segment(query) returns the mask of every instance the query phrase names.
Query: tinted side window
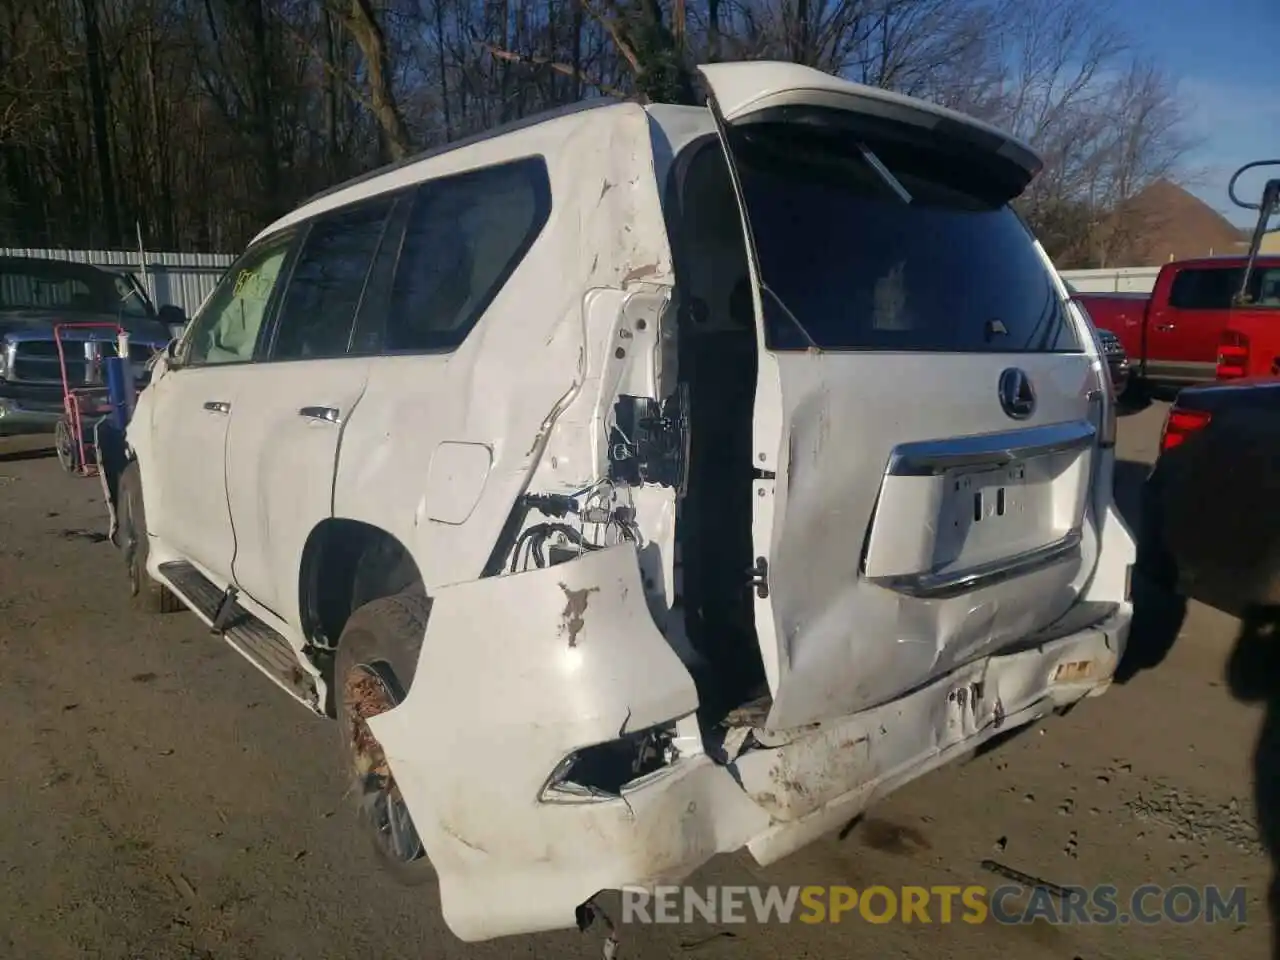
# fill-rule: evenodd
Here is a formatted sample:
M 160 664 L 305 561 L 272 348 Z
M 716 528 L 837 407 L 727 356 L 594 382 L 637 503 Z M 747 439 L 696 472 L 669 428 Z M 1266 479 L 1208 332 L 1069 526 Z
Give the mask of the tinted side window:
M 547 221 L 550 209 L 550 185 L 542 158 L 532 158 L 426 183 L 415 194 L 393 283 L 384 341 L 386 351 L 450 350 L 462 343 L 526 253 Z
M 355 316 L 391 204 L 385 200 L 339 211 L 314 221 L 307 235 L 284 293 L 272 353 L 272 359 L 298 359 L 342 356 L 346 354 Z
M 977 172 L 951 162 L 946 154 L 867 137 L 859 139 L 836 129 L 790 123 L 763 123 L 744 127 L 732 140 L 761 267 L 767 345 L 774 350 L 806 349 L 808 342 L 800 327 L 823 349 L 958 352 L 1070 352 L 1082 349 L 1051 274 L 1035 248 L 1034 239 L 1017 215 Z M 860 149 L 867 145 L 906 193 L 905 199 Z
M 1172 308 L 1192 310 L 1224 310 L 1230 308 L 1233 295 L 1238 291 L 1242 272 L 1237 268 L 1223 268 L 1182 269 L 1175 275 L 1170 291 L 1169 303 Z
M 292 232 L 269 237 L 259 245 L 251 248 L 223 275 L 210 298 L 192 323 L 185 341 L 185 363 L 192 365 L 208 365 L 250 361 L 253 356 L 272 296 L 294 237 Z

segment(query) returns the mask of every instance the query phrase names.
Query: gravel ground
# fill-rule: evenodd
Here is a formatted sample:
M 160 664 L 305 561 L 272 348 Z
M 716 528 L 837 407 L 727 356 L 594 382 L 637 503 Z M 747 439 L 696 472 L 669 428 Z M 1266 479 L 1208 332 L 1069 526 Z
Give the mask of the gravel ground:
M 335 730 L 293 703 L 190 616 L 140 617 L 127 604 L 122 566 L 109 543 L 96 481 L 68 477 L 29 443 L 0 443 L 0 730 L 0 955 L 18 960 L 93 958 L 599 957 L 601 938 L 572 932 L 473 945 L 459 943 L 445 929 L 433 890 L 398 888 L 380 874 L 353 823 L 336 771 Z M 657 926 L 624 930 L 623 957 L 788 958 L 973 957 L 975 949 L 1025 958 L 1201 958 L 1229 947 L 1240 957 L 1266 957 L 1270 948 L 1265 893 L 1271 862 L 1254 822 L 1255 745 L 1277 727 L 1277 697 L 1253 690 L 1242 704 L 1225 674 L 1242 627 L 1233 619 L 1192 603 L 1166 657 L 1153 653 L 1125 684 L 970 761 L 927 775 L 875 807 L 858 825 L 764 870 L 744 854 L 715 860 L 694 879 L 697 884 L 998 885 L 1005 882 L 982 867 L 987 859 L 1058 885 L 1114 884 L 1124 894 L 1143 884 L 1248 887 L 1247 923 L 1132 925 L 869 924 L 857 917 L 836 925 Z M 1158 405 L 1122 420 L 1120 494 L 1126 510 L 1154 450 L 1163 409 Z M 1147 623 L 1176 629 L 1179 620 L 1166 614 Z

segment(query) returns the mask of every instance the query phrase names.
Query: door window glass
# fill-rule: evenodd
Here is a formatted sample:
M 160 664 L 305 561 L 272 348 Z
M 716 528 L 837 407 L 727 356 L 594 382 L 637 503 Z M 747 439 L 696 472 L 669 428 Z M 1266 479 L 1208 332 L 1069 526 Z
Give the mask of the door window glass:
M 250 361 L 253 355 L 269 304 L 292 240 L 292 234 L 274 236 L 247 251 L 224 275 L 206 305 L 192 322 L 186 347 L 185 363 L 189 365 L 209 365 Z
M 271 357 L 278 360 L 342 356 L 346 354 L 351 332 L 370 268 L 377 250 L 391 202 L 383 201 L 346 209 L 317 220 L 309 230 L 284 292 Z

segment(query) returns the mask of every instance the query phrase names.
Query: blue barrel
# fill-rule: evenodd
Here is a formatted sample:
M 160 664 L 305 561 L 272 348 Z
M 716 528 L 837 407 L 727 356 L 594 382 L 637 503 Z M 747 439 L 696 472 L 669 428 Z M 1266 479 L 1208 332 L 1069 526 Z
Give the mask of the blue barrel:
M 132 413 L 134 395 L 132 371 L 128 357 L 117 357 L 102 358 L 102 366 L 108 393 L 108 399 L 112 409 L 111 418 L 114 425 L 121 431 L 125 429 Z

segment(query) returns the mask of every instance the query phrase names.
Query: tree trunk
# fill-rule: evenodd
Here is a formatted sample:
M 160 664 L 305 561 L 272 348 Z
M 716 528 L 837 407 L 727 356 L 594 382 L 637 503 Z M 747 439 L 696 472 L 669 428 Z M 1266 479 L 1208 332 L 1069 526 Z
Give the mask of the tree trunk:
M 573 72 L 571 93 L 573 102 L 581 101 L 583 92 L 582 77 L 582 44 L 584 23 L 583 18 L 583 0 L 572 0 L 573 5 L 572 28 L 572 57 L 571 64 Z
M 108 114 L 108 99 L 101 55 L 101 37 L 98 18 L 97 0 L 81 0 L 85 30 L 88 91 L 90 102 L 93 137 L 102 201 L 103 222 L 106 246 L 117 247 L 120 242 L 120 229 L 115 185 L 112 169 Z
M 167 131 L 162 127 L 160 112 L 160 97 L 156 63 L 159 44 L 152 26 L 148 25 L 146 33 L 145 60 L 146 79 L 148 94 L 151 149 L 154 160 L 153 173 L 159 196 L 158 210 L 152 222 L 158 227 L 155 244 L 169 246 L 176 241 L 172 171 L 169 156 Z
M 329 179 L 335 179 L 337 174 L 338 142 L 338 92 L 335 71 L 331 69 L 323 72 L 324 120 L 324 135 L 325 149 L 324 164 L 325 172 Z M 338 62 L 338 47 L 333 26 L 332 13 L 326 8 L 321 8 L 320 15 L 324 55 L 330 66 L 336 69 Z
M 720 18 L 721 0 L 708 0 L 707 10 L 708 20 L 708 62 L 715 62 L 720 59 L 721 41 L 721 29 Z
M 445 143 L 451 142 L 453 138 L 451 111 L 447 73 L 448 68 L 446 59 L 443 10 L 443 0 L 434 0 L 434 11 L 437 40 L 437 54 L 441 102 L 445 129 Z
M 266 15 L 263 0 L 253 0 L 249 7 L 253 49 L 252 59 L 250 64 L 253 113 L 252 119 L 261 177 L 262 196 L 265 219 L 273 221 L 283 207 L 280 186 L 280 168 L 275 139 L 275 119 L 271 76 L 272 62 L 269 52 Z
M 369 0 L 350 0 L 343 16 L 346 27 L 360 48 L 366 65 L 372 110 L 382 132 L 392 159 L 397 160 L 406 156 L 411 150 L 411 137 L 395 98 L 391 77 L 391 64 L 385 36 Z

